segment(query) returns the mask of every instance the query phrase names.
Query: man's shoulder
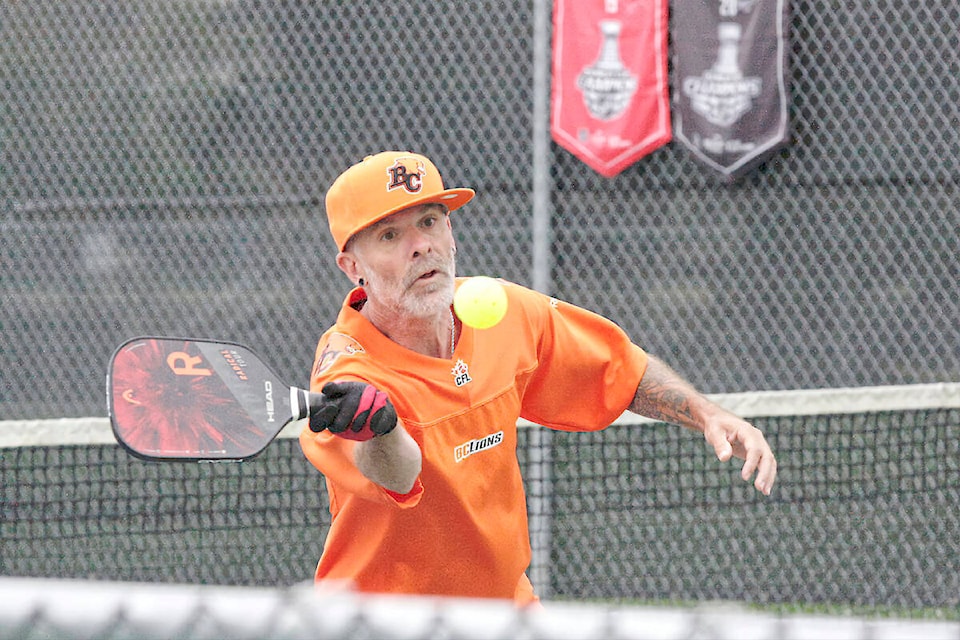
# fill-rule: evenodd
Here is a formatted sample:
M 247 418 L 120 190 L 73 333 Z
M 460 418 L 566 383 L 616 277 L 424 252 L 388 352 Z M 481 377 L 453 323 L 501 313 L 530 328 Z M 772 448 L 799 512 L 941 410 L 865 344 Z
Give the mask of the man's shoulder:
M 336 365 L 342 365 L 348 362 L 352 364 L 361 363 L 365 358 L 367 351 L 359 339 L 335 324 L 323 334 L 318 343 L 313 370 L 313 377 L 321 376 L 330 370 Z

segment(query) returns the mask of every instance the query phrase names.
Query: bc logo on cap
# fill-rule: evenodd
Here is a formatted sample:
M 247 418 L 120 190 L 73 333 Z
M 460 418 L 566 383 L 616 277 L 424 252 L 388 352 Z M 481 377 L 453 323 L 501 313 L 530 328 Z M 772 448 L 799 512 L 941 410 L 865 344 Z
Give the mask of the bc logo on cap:
M 389 178 L 386 190 L 391 191 L 398 188 L 403 188 L 409 193 L 416 193 L 420 191 L 422 187 L 422 180 L 425 173 L 425 168 L 421 162 L 416 161 L 416 173 L 408 173 L 407 165 L 403 164 L 402 159 L 397 159 L 393 165 L 386 170 Z

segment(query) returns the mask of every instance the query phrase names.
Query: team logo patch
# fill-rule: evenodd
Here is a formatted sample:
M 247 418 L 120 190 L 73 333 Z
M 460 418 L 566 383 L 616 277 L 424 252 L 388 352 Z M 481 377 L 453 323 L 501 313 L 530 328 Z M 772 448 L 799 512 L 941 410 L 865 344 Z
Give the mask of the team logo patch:
M 341 333 L 332 333 L 328 337 L 326 342 L 315 364 L 313 374 L 315 376 L 321 374 L 326 371 L 332 366 L 334 362 L 342 356 L 350 356 L 365 353 L 365 351 L 361 344 L 352 337 Z
M 412 171 L 403 161 L 403 159 L 398 159 L 392 166 L 387 169 L 388 178 L 387 189 L 388 192 L 401 188 L 409 193 L 414 194 L 421 191 L 423 183 L 423 178 L 426 172 L 423 165 L 420 161 L 415 162 L 415 169 Z
M 458 359 L 451 372 L 454 377 L 455 383 L 457 387 L 461 387 L 472 381 L 468 371 L 468 366 L 462 359 Z
M 503 442 L 504 433 L 502 430 L 479 439 L 470 440 L 454 448 L 454 458 L 457 463 L 461 462 L 468 457 L 472 455 L 499 445 Z

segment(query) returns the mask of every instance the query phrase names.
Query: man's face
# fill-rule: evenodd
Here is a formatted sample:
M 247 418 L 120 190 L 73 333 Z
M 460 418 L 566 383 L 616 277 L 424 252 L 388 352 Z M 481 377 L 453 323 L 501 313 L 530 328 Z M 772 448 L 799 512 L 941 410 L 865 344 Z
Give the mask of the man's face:
M 357 233 L 351 240 L 344 253 L 353 258 L 359 276 L 364 278 L 369 302 L 397 314 L 419 317 L 427 317 L 449 307 L 453 299 L 455 267 L 455 245 L 446 207 L 436 204 L 427 204 L 409 208 L 392 215 Z

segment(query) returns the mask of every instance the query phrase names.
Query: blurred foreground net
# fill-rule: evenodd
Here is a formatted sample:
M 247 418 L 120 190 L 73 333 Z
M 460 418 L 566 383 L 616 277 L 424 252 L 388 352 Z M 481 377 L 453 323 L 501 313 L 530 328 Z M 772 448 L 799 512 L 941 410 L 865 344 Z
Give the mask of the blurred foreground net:
M 307 586 L 281 589 L 71 582 L 30 579 L 0 579 L 0 594 L 6 605 L 0 609 L 0 637 L 23 639 L 88 638 L 185 639 L 356 639 L 398 640 L 435 638 L 446 640 L 598 640 L 710 638 L 714 640 L 752 638 L 794 640 L 829 637 L 835 640 L 923 640 L 956 639 L 960 633 L 960 622 L 817 615 L 774 615 L 726 605 L 706 605 L 684 608 L 614 606 L 580 603 L 547 603 L 542 609 L 518 610 L 510 602 L 390 596 L 361 596 L 345 592 L 319 592 Z
M 694 601 L 733 600 L 755 604 L 818 603 L 908 609 L 960 608 L 960 384 L 934 384 L 893 387 L 731 394 L 714 397 L 764 429 L 777 455 L 781 471 L 773 495 L 766 499 L 739 478 L 739 464 L 720 464 L 696 433 L 627 416 L 599 434 L 560 433 L 526 425 L 521 430 L 519 456 L 527 484 L 534 554 L 530 577 L 545 600 Z M 269 587 L 285 587 L 311 580 L 329 522 L 323 479 L 303 457 L 295 439 L 280 438 L 259 457 L 243 464 L 146 463 L 128 456 L 114 441 L 105 418 L 0 423 L 0 575 L 7 576 Z

